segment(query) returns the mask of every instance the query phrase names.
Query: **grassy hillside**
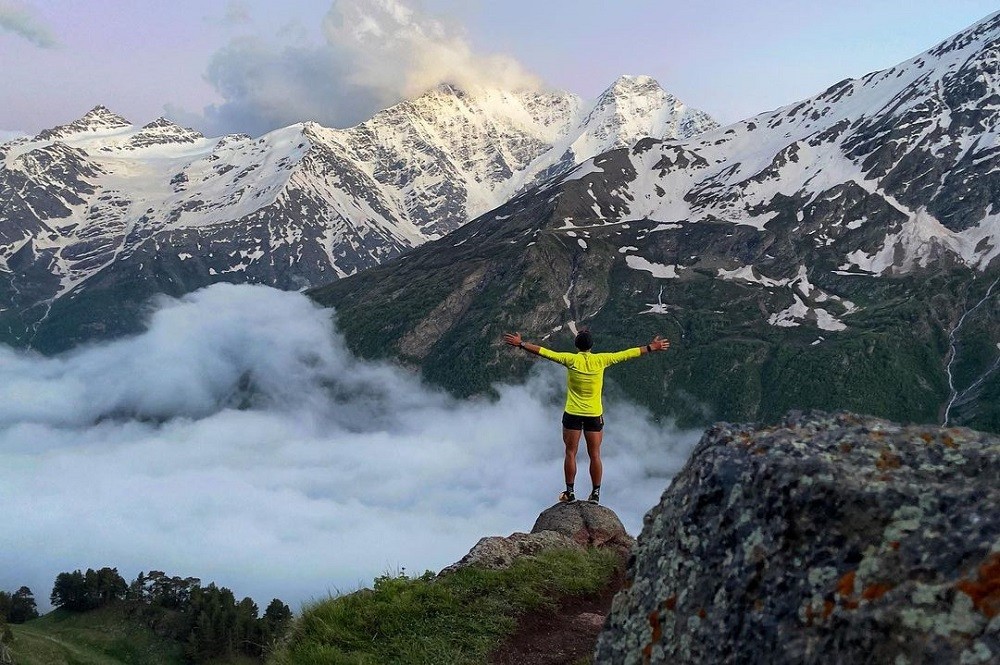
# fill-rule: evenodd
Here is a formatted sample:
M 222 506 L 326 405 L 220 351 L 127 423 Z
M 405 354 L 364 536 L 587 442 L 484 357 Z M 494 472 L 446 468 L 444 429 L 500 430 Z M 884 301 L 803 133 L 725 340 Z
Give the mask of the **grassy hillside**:
M 182 665 L 191 662 L 184 657 L 184 645 L 177 641 L 162 637 L 144 624 L 142 619 L 131 616 L 121 604 L 84 612 L 71 612 L 59 609 L 24 624 L 11 626 L 14 640 L 10 647 L 16 665 Z M 213 661 L 214 665 L 252 665 L 261 661 L 247 657 Z
M 57 610 L 22 625 L 12 625 L 14 641 L 10 648 L 17 665 L 170 665 L 184 663 L 182 645 L 159 637 L 151 630 L 130 619 L 121 607 L 108 607 L 89 612 L 79 613 Z
M 515 630 L 519 614 L 541 607 L 554 606 L 559 597 L 597 594 L 610 584 L 620 558 L 606 550 L 547 550 L 534 557 L 521 558 L 508 569 L 498 571 L 468 567 L 437 579 L 430 572 L 420 577 L 384 576 L 376 580 L 373 588 L 319 602 L 307 608 L 296 622 L 284 648 L 271 660 L 275 665 L 350 664 L 362 665 L 447 663 L 453 665 L 486 663 L 490 654 Z

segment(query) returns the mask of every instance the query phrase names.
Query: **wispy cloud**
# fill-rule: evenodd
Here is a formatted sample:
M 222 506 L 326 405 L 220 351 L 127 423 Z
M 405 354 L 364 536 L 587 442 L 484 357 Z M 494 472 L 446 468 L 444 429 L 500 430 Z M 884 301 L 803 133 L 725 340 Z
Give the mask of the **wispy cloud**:
M 230 0 L 227 5 L 225 10 L 224 19 L 228 24 L 235 25 L 250 23 L 252 20 L 248 6 L 240 0 Z
M 25 132 L 9 130 L 0 130 L 0 144 L 28 135 Z
M 214 55 L 205 77 L 225 101 L 205 109 L 202 124 L 210 133 L 241 131 L 257 134 L 294 122 L 314 120 L 328 126 L 345 127 L 366 119 L 380 109 L 445 82 L 465 86 L 484 85 L 518 89 L 538 87 L 539 81 L 510 56 L 478 53 L 459 30 L 408 6 L 401 0 L 336 0 L 322 24 L 323 44 L 303 45 L 300 39 L 286 41 L 244 36 L 234 40 Z
M 27 6 L 0 0 L 0 29 L 16 34 L 42 48 L 50 49 L 55 47 L 59 44 L 48 28 L 35 16 L 33 11 Z
M 303 296 L 262 287 L 218 285 L 177 300 L 162 300 L 144 334 L 48 359 L 0 347 L 0 534 L 0 588 L 30 587 L 44 599 L 57 572 L 83 567 L 117 566 L 128 576 L 153 568 L 215 580 L 262 602 L 276 596 L 294 604 L 338 590 L 351 590 L 388 569 L 437 569 L 460 558 L 482 536 L 527 530 L 561 488 L 560 399 L 564 378 L 558 367 L 544 363 L 525 385 L 500 387 L 498 400 L 459 401 L 421 384 L 415 376 L 392 366 L 356 360 L 346 351 L 326 311 L 317 308 Z M 647 413 L 627 404 L 611 403 L 607 414 L 605 499 L 634 534 L 698 436 L 654 424 Z M 584 460 L 579 481 L 586 488 Z

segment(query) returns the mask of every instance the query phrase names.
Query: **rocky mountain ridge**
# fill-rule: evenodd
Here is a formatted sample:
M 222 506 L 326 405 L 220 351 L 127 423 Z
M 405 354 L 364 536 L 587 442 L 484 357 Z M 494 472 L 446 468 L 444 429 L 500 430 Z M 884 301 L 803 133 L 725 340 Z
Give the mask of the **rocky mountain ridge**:
M 518 329 L 534 340 L 570 348 L 572 332 L 586 326 L 602 335 L 604 348 L 627 346 L 657 334 L 668 334 L 675 343 L 661 370 L 621 382 L 630 396 L 694 426 L 715 419 L 774 419 L 793 407 L 848 408 L 903 420 L 963 422 L 1000 430 L 1000 289 L 1000 200 L 1000 76 L 1000 16 L 999 12 L 901 65 L 836 84 L 816 97 L 681 141 L 643 140 L 631 148 L 607 152 L 391 264 L 314 292 L 319 302 L 335 307 L 354 350 L 373 356 L 394 356 L 422 368 L 426 377 L 464 395 L 490 390 L 490 380 L 524 374 L 528 364 L 508 358 L 498 341 L 504 329 Z M 402 340 L 395 350 L 365 340 Z M 962 395 L 958 412 L 945 406 Z
M 318 284 L 365 269 L 456 228 L 540 179 L 561 173 L 593 154 L 649 136 L 688 136 L 716 125 L 708 116 L 684 105 L 648 77 L 621 77 L 590 109 L 575 95 L 558 92 L 463 90 L 445 85 L 383 111 L 356 127 L 339 131 L 308 122 L 280 129 L 256 139 L 242 134 L 210 139 L 161 117 L 139 129 L 104 107 L 97 107 L 77 121 L 0 145 L 0 326 L 9 342 L 60 346 L 58 340 L 45 338 L 43 321 L 58 314 L 65 300 L 113 298 L 137 305 L 156 292 L 179 294 L 216 281 L 258 282 L 292 290 Z M 103 311 L 78 325 L 89 326 L 89 335 L 116 329 L 128 319 Z M 60 345 L 89 336 L 85 329 Z M 135 287 L 122 292 L 123 281 Z

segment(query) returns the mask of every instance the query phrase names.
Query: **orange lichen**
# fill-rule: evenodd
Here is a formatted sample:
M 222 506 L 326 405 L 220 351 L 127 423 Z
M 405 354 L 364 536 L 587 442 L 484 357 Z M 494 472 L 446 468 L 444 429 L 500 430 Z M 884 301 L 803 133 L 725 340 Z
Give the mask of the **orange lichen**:
M 662 637 L 662 628 L 659 611 L 655 610 L 648 615 L 648 620 L 652 630 L 652 634 L 651 639 L 653 643 L 659 642 Z
M 995 553 L 978 568 L 978 580 L 960 580 L 955 587 L 970 597 L 975 608 L 984 614 L 989 620 L 1000 614 L 1000 553 Z
M 824 620 L 830 617 L 833 611 L 835 606 L 833 602 L 829 600 L 825 600 L 823 608 L 822 617 Z
M 899 550 L 900 546 L 900 542 L 898 541 L 892 541 L 888 543 L 891 549 L 895 551 Z
M 667 610 L 672 611 L 676 609 L 677 603 L 677 596 L 673 595 L 664 601 L 664 608 Z
M 846 454 L 850 453 L 853 449 L 854 446 L 850 443 L 846 442 L 842 442 L 839 446 L 840 452 Z
M 875 583 L 864 588 L 862 592 L 862 598 L 869 601 L 876 600 L 880 598 L 893 588 L 892 585 L 885 583 Z
M 879 470 L 884 471 L 899 468 L 902 464 L 902 460 L 898 454 L 887 448 L 882 450 L 878 459 L 875 464 Z
M 643 658 L 643 663 L 647 665 L 651 662 L 653 644 L 651 643 L 645 646 L 642 650 Z
M 704 608 L 700 608 L 697 613 L 699 617 L 699 618 L 704 619 L 706 618 L 707 614 L 706 610 Z
M 929 433 L 925 432 L 920 435 L 921 438 L 927 443 L 928 443 L 932 442 L 934 437 Z
M 854 592 L 854 587 L 856 572 L 852 570 L 843 575 L 838 582 L 836 588 L 837 595 L 845 596 L 851 596 Z
M 941 439 L 944 446 L 951 448 L 956 448 L 958 447 L 953 438 L 949 434 L 944 434 Z

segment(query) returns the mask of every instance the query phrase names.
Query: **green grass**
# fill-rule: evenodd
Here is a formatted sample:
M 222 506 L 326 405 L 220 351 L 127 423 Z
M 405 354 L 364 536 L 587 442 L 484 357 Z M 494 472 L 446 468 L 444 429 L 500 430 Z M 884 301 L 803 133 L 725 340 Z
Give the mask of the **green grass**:
M 10 647 L 16 663 L 20 665 L 172 665 L 184 662 L 182 645 L 159 637 L 152 631 L 129 618 L 121 607 L 111 607 L 84 613 L 75 613 L 57 610 L 22 625 L 12 625 L 14 641 Z
M 518 615 L 526 611 L 554 605 L 559 597 L 595 594 L 607 587 L 620 560 L 610 551 L 551 550 L 518 561 L 508 569 L 496 571 L 470 567 L 437 579 L 430 572 L 421 577 L 383 576 L 376 580 L 373 588 L 319 602 L 306 609 L 296 623 L 286 644 L 271 661 L 276 665 L 418 663 L 482 663 L 516 628 Z

